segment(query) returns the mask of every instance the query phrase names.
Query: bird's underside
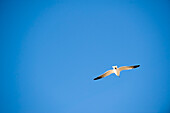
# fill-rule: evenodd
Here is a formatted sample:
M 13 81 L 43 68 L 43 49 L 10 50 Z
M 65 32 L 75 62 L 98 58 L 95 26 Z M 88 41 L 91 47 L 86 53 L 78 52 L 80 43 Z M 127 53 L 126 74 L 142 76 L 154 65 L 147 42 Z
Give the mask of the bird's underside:
M 117 66 L 113 66 L 113 69 L 107 71 L 103 74 L 93 79 L 96 80 L 103 78 L 112 74 L 113 73 L 115 73 L 118 77 L 120 73 L 120 71 L 133 69 L 138 67 L 141 65 L 135 65 L 133 66 L 124 66 L 117 68 Z

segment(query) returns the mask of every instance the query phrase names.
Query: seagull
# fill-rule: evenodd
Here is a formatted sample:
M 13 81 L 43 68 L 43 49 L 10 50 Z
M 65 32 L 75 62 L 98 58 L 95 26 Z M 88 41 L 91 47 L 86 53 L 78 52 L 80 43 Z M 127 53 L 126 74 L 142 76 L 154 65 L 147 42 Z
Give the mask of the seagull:
M 96 80 L 97 80 L 105 77 L 110 75 L 110 74 L 114 73 L 119 77 L 120 77 L 119 74 L 120 76 L 120 71 L 133 69 L 138 67 L 141 65 L 136 65 L 132 66 L 124 66 L 117 68 L 117 66 L 112 66 L 113 69 L 107 71 L 103 74 L 93 79 Z

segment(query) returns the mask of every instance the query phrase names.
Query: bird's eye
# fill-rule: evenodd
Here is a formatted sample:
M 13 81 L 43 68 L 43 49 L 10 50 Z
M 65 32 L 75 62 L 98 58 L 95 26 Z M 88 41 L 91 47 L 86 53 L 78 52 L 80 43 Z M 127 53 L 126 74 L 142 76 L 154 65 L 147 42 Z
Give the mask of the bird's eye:
M 116 70 L 116 67 L 115 68 Z

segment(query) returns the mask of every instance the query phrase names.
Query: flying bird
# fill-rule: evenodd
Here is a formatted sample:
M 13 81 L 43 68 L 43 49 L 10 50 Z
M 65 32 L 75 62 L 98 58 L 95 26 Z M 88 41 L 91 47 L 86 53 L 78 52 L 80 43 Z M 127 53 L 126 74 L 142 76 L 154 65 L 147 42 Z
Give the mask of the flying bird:
M 114 73 L 118 76 L 120 77 L 120 71 L 133 69 L 138 67 L 141 65 L 136 65 L 132 66 L 124 66 L 117 68 L 117 66 L 112 66 L 113 69 L 107 71 L 103 74 L 93 79 L 96 80 L 97 80 L 105 77 L 110 75 L 110 74 Z

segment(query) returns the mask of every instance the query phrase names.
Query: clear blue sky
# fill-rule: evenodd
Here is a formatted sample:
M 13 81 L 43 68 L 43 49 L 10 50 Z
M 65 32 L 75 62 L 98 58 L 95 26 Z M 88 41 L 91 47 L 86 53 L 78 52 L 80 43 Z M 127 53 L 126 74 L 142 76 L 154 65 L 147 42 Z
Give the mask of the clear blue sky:
M 1 13 L 0 26 L 1 67 L 0 82 L 1 89 L 0 98 L 0 112 L 3 113 L 131 113 L 156 112 L 154 113 L 170 112 L 170 34 L 170 0 L 108 0 L 104 1 L 98 0 L 79 1 L 73 0 L 56 0 L 36 1 L 2 0 L 0 3 L 0 15 Z M 95 82 L 93 79 L 115 65 L 121 66 L 134 64 L 140 64 L 141 68 L 122 72 L 120 78 L 112 75 Z

